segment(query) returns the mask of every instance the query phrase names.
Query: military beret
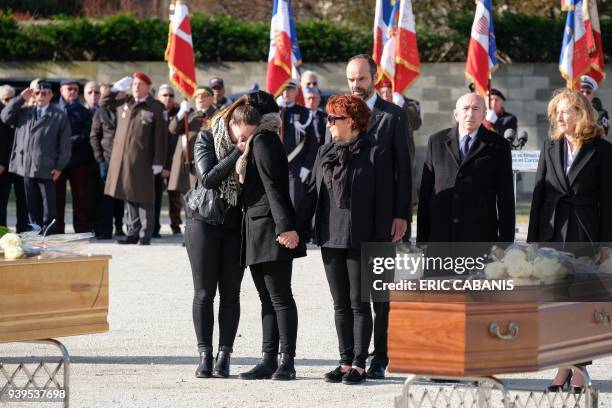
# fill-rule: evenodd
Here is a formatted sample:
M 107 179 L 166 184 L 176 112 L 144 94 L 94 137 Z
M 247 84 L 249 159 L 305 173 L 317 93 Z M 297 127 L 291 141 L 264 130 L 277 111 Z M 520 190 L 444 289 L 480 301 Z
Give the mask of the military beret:
M 211 96 L 214 94 L 212 89 L 208 86 L 198 86 L 194 94 L 195 97 L 201 93 L 205 93 L 209 95 L 207 96 Z
M 290 79 L 285 85 L 284 89 L 290 88 L 297 89 L 298 85 L 297 86 L 297 81 L 293 79 Z
M 499 97 L 500 98 L 504 101 L 506 101 L 506 99 L 504 95 L 497 89 L 496 88 L 492 88 L 490 92 L 490 95 L 494 95 Z
M 149 76 L 147 76 L 144 72 L 138 71 L 134 73 L 133 76 L 135 79 L 137 78 L 141 80 L 147 84 L 147 85 L 151 85 L 152 83 L 152 82 Z

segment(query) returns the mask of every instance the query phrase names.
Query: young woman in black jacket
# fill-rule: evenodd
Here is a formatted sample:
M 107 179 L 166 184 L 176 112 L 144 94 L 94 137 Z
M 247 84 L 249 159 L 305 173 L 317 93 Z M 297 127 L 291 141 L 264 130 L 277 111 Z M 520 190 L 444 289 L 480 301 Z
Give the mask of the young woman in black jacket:
M 263 334 L 261 362 L 249 371 L 239 375 L 241 379 L 257 379 L 270 378 L 278 380 L 295 380 L 294 361 L 298 323 L 297 310 L 291 287 L 292 263 L 293 258 L 305 255 L 305 245 L 300 245 L 294 222 L 295 215 L 289 194 L 288 163 L 286 154 L 278 134 L 280 123 L 279 109 L 272 95 L 259 91 L 249 94 L 249 103 L 257 106 L 262 116 L 261 124 L 247 143 L 245 153 L 237 162 L 236 169 L 243 184 L 241 197 L 244 210 L 241 257 L 243 265 L 249 266 L 261 301 Z M 277 361 L 279 350 L 281 358 Z
M 345 95 L 331 97 L 327 105 L 328 125 L 334 141 L 319 148 L 314 166 L 306 185 L 306 191 L 298 212 L 300 230 L 306 234 L 310 228 L 310 221 L 315 214 L 315 242 L 320 246 L 325 270 L 334 304 L 335 321 L 340 353 L 340 366 L 324 375 L 327 382 L 340 382 L 351 385 L 363 382 L 366 377 L 365 368 L 372 329 L 372 317 L 368 293 L 362 293 L 361 278 L 361 244 L 367 242 L 387 242 L 391 240 L 391 229 L 393 214 L 393 202 L 388 198 L 393 196 L 393 175 L 391 161 L 384 150 L 371 144 L 365 135 L 371 113 L 364 101 L 357 97 Z
M 213 119 L 210 130 L 201 131 L 197 137 L 194 149 L 194 160 L 197 176 L 196 192 L 200 186 L 216 190 L 224 202 L 227 209 L 220 219 L 204 219 L 200 214 L 200 208 L 187 208 L 187 221 L 185 233 L 185 242 L 191 265 L 195 292 L 193 302 L 193 318 L 200 356 L 200 363 L 196 371 L 196 377 L 229 377 L 230 357 L 240 318 L 240 288 L 244 270 L 240 262 L 241 224 L 242 217 L 241 204 L 241 187 L 234 166 L 246 148 L 246 141 L 255 130 L 262 117 L 255 107 L 248 104 L 248 97 L 242 97 Z M 219 349 L 214 367 L 212 342 L 214 321 L 213 303 L 217 287 L 219 287 Z M 204 201 L 200 207 L 212 204 Z

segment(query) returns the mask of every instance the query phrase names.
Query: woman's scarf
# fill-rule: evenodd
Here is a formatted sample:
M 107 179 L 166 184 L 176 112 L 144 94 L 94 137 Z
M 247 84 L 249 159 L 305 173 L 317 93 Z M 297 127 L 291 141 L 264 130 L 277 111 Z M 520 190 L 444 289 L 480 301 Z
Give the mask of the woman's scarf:
M 219 116 L 212 122 L 211 129 L 214 141 L 214 147 L 217 161 L 221 161 L 225 157 L 236 147 L 232 142 L 226 126 L 224 118 Z M 219 189 L 222 199 L 232 206 L 236 206 L 238 203 L 238 199 L 241 189 L 237 174 L 233 173 L 221 182 Z
M 350 162 L 352 156 L 358 154 L 361 148 L 368 142 L 364 139 L 360 137 L 350 142 L 333 142 L 332 146 L 321 159 L 321 168 L 323 172 L 323 178 L 331 197 L 339 208 L 344 209 L 350 208 L 350 181 L 348 177 Z
M 246 142 L 246 148 L 236 163 L 236 172 L 240 184 L 244 183 L 246 175 L 247 163 L 249 154 L 251 147 L 251 141 L 254 136 L 264 131 L 272 132 L 278 134 L 281 124 L 280 114 L 277 112 L 271 112 L 263 115 L 260 123 L 253 133 Z

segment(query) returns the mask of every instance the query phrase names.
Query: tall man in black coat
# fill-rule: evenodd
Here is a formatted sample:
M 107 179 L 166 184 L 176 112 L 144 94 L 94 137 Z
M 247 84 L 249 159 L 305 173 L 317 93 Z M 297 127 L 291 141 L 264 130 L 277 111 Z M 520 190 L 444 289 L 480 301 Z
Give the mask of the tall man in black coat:
M 417 226 L 417 242 L 513 242 L 515 230 L 515 209 L 510 148 L 509 143 L 500 135 L 481 125 L 486 113 L 485 99 L 471 92 L 458 99 L 453 115 L 458 125 L 433 134 L 429 139 L 423 171 L 419 199 Z
M 377 72 L 377 66 L 370 56 L 365 54 L 361 54 L 351 58 L 348 63 L 346 73 L 349 86 L 353 95 L 362 98 L 373 112 L 372 118 L 368 127 L 367 135 L 371 142 L 386 150 L 392 162 L 394 173 L 394 195 L 388 199 L 393 201 L 393 220 L 389 240 L 395 242 L 400 241 L 406 232 L 408 223 L 411 219 L 411 164 L 406 135 L 406 131 L 408 124 L 405 112 L 399 107 L 378 97 L 374 89 L 374 85 Z M 374 357 L 367 372 L 368 378 L 380 379 L 384 377 L 385 370 L 388 363 L 387 348 L 387 335 L 389 306 L 388 302 L 374 302 Z

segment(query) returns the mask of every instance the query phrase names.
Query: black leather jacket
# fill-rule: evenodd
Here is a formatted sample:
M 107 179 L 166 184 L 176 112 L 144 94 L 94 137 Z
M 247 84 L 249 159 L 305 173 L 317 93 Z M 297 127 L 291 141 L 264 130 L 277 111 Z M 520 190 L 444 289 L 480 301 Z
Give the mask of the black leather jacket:
M 194 148 L 194 161 L 197 178 L 197 182 L 202 184 L 206 189 L 215 189 L 220 187 L 222 181 L 229 177 L 235 169 L 236 162 L 242 153 L 238 148 L 234 148 L 229 154 L 220 161 L 217 160 L 214 145 L 214 140 L 213 135 L 208 131 L 198 133 Z M 230 207 L 226 215 L 223 227 L 230 228 L 235 228 L 240 227 L 242 217 L 241 206 L 239 202 L 236 207 Z

